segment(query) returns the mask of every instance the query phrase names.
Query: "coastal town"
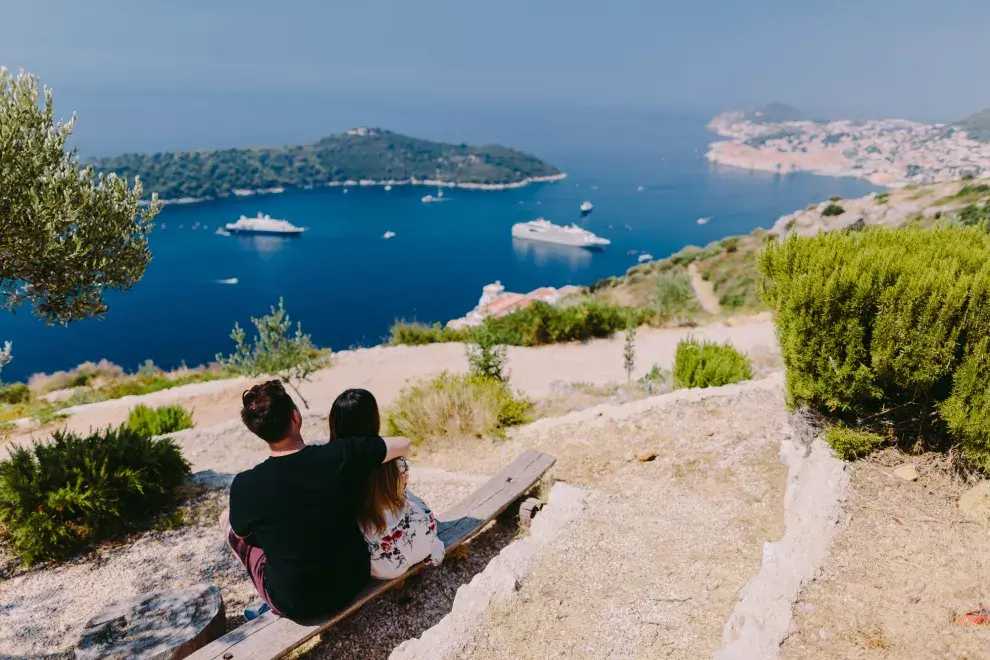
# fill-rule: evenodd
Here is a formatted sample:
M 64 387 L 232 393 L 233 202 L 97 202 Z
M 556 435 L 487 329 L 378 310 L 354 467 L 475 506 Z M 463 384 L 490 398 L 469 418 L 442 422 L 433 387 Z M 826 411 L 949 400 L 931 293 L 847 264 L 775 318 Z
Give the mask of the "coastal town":
M 730 140 L 713 142 L 707 154 L 709 162 L 748 169 L 779 173 L 806 172 L 823 175 L 864 178 L 874 184 L 893 187 L 949 181 L 969 174 L 979 177 L 990 172 L 990 144 L 971 138 L 964 129 L 948 124 L 927 124 L 901 119 L 884 119 L 861 122 L 846 120 L 825 122 L 806 119 L 777 121 L 759 111 L 748 112 L 734 111 L 718 115 L 708 125 L 708 129 Z

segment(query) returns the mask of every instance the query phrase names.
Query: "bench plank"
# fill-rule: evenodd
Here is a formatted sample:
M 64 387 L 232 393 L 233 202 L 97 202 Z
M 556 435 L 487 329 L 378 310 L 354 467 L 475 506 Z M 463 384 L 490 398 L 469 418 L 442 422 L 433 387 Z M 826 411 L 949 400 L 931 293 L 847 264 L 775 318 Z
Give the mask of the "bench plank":
M 372 580 L 348 607 L 324 619 L 311 623 L 299 623 L 267 613 L 235 629 L 190 656 L 188 660 L 269 660 L 282 657 L 359 609 L 366 603 L 403 582 L 408 577 L 421 569 L 424 565 L 420 562 L 401 577 L 387 581 Z M 555 463 L 555 457 L 535 450 L 528 450 L 460 503 L 438 517 L 438 535 L 448 550 L 457 547 L 478 533 L 491 521 L 534 486 Z

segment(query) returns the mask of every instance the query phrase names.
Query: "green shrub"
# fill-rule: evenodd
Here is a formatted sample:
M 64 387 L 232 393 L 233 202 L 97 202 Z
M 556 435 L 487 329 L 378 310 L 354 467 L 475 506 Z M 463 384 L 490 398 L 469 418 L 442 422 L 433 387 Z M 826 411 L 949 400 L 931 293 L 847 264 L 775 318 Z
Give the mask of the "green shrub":
M 834 195 L 829 197 L 829 201 L 833 202 L 837 202 L 842 200 L 842 197 L 838 195 Z
M 136 433 L 150 437 L 166 434 L 194 427 L 192 413 L 180 405 L 167 405 L 153 409 L 143 404 L 139 404 L 131 410 L 125 425 Z
M 403 388 L 387 413 L 386 422 L 389 434 L 409 437 L 415 444 L 428 440 L 473 437 L 500 437 L 506 427 L 527 423 L 531 407 L 530 401 L 514 394 L 505 383 L 493 379 L 469 375 L 456 375 L 445 372 L 434 378 L 417 381 Z
M 415 346 L 435 343 L 458 342 L 468 341 L 469 336 L 468 331 L 443 327 L 438 323 L 431 325 L 416 322 L 396 321 L 390 329 L 389 345 L 408 345 Z
M 586 300 L 572 305 L 553 305 L 542 302 L 535 302 L 524 308 L 498 318 L 488 318 L 481 327 L 462 330 L 443 328 L 438 324 L 431 326 L 418 323 L 398 322 L 392 326 L 389 344 L 422 345 L 443 342 L 476 342 L 476 335 L 480 332 L 490 332 L 493 345 L 520 346 L 533 346 L 606 337 L 625 328 L 630 319 L 638 325 L 653 319 L 652 311 L 612 305 L 598 300 Z
M 0 403 L 6 403 L 16 405 L 30 402 L 32 398 L 32 393 L 29 387 L 23 383 L 13 383 L 0 387 Z
M 665 322 L 678 321 L 692 315 L 697 309 L 691 277 L 681 269 L 661 271 L 657 276 L 654 286 L 653 297 L 657 317 Z
M 508 381 L 508 374 L 506 370 L 507 355 L 505 346 L 498 343 L 494 334 L 488 326 L 484 325 L 473 334 L 474 343 L 468 344 L 466 351 L 470 371 L 472 375 L 483 378 L 488 378 L 504 382 Z
M 885 442 L 883 437 L 875 433 L 855 429 L 840 425 L 829 426 L 825 433 L 825 440 L 836 452 L 838 456 L 844 460 L 855 460 L 871 453 L 880 447 Z
M 0 462 L 0 523 L 13 551 L 28 564 L 46 560 L 64 560 L 76 552 L 123 533 L 145 529 L 153 517 L 170 504 L 174 491 L 190 473 L 189 465 L 183 458 L 177 445 L 167 439 L 152 439 L 125 427 L 95 432 L 85 437 L 62 431 L 54 432 L 51 443 L 37 444 L 31 448 L 13 447 L 8 460 Z
M 329 349 L 319 349 L 312 343 L 310 335 L 304 334 L 298 321 L 293 334 L 291 320 L 280 297 L 278 307 L 272 306 L 268 315 L 251 319 L 257 333 L 252 342 L 247 340 L 245 331 L 236 322 L 230 336 L 235 344 L 235 351 L 227 357 L 217 353 L 216 362 L 224 369 L 235 374 L 255 377 L 265 375 L 277 376 L 282 382 L 290 387 L 308 409 L 308 403 L 299 389 L 303 382 L 309 381 L 312 374 L 329 364 L 331 353 Z
M 834 203 L 829 203 L 823 210 L 821 214 L 824 217 L 837 216 L 842 214 L 846 211 L 842 206 Z
M 607 337 L 626 327 L 631 318 L 637 326 L 649 319 L 649 313 L 643 310 L 621 307 L 593 300 L 565 307 L 556 306 L 537 301 L 523 309 L 502 317 L 486 319 L 485 325 L 492 331 L 497 342 L 505 345 L 534 346 Z
M 751 379 L 753 375 L 751 363 L 747 357 L 728 344 L 721 344 L 689 338 L 679 342 L 675 354 L 675 364 L 673 373 L 674 387 L 678 389 L 683 388 L 715 387 Z
M 990 379 L 985 341 L 990 335 L 990 236 L 978 229 L 944 226 L 929 230 L 911 226 L 896 230 L 868 228 L 860 232 L 825 233 L 769 246 L 761 257 L 760 271 L 765 279 L 764 296 L 773 313 L 787 374 L 787 389 L 792 402 L 843 413 L 858 414 L 887 410 L 912 411 L 920 429 L 939 410 L 951 432 L 974 462 L 990 467 L 987 443 Z

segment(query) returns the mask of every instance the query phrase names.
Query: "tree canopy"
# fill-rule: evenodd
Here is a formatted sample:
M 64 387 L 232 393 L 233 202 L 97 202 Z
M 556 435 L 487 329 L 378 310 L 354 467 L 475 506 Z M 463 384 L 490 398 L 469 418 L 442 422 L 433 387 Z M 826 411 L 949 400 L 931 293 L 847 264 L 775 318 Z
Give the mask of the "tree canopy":
M 75 124 L 75 117 L 66 123 L 55 121 L 51 89 L 41 87 L 37 77 L 23 72 L 16 76 L 0 67 L 0 309 L 11 311 L 26 302 L 48 324 L 63 324 L 86 317 L 103 315 L 108 309 L 103 296 L 108 289 L 127 290 L 141 278 L 151 257 L 146 240 L 160 205 L 155 195 L 149 205 L 141 205 L 142 188 L 138 179 L 130 189 L 126 180 L 113 175 L 97 175 L 91 167 L 81 167 L 75 150 L 66 150 L 66 143 Z
M 446 182 L 481 184 L 504 184 L 520 182 L 528 178 L 552 176 L 561 173 L 555 167 L 528 154 L 496 145 L 480 146 L 454 145 L 415 138 L 381 129 L 372 128 L 354 130 L 327 137 L 315 143 L 303 145 L 146 154 L 127 154 L 93 161 L 100 171 L 113 172 L 126 177 L 140 176 L 147 189 L 156 192 L 164 199 L 225 197 L 239 190 L 255 190 L 279 188 L 303 188 L 361 180 L 392 181 L 438 179 Z

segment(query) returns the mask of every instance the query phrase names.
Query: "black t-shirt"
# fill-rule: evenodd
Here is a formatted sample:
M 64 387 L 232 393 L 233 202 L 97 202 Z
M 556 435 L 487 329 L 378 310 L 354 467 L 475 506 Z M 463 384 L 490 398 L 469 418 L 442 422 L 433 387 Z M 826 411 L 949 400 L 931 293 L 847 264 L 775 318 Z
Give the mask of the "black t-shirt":
M 346 605 L 370 578 L 369 554 L 356 520 L 356 497 L 371 472 L 383 462 L 387 452 L 385 442 L 379 437 L 337 439 L 325 445 L 310 445 L 295 453 L 268 459 L 251 469 L 235 476 L 230 491 L 230 523 L 234 533 L 264 550 L 267 560 L 265 569 L 266 585 L 273 606 L 290 618 L 302 619 L 320 616 Z

